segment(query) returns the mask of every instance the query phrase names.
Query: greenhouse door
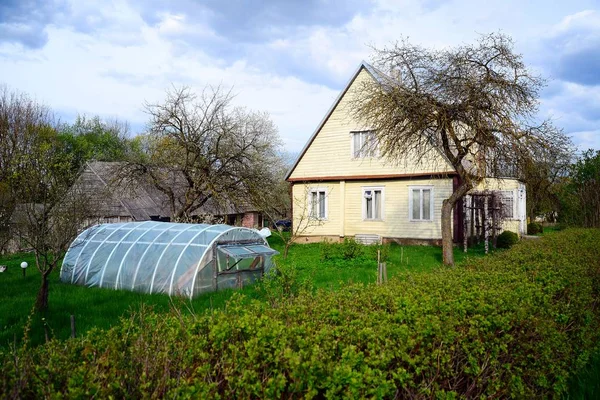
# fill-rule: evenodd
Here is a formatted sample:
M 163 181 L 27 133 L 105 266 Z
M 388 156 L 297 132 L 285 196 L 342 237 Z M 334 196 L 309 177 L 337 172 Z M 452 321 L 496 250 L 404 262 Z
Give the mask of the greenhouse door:
M 217 264 L 216 289 L 227 288 L 240 288 L 261 278 L 264 272 L 264 266 L 265 258 L 279 253 L 265 245 L 252 243 L 250 244 L 237 244 L 233 245 L 229 244 L 217 245 Z

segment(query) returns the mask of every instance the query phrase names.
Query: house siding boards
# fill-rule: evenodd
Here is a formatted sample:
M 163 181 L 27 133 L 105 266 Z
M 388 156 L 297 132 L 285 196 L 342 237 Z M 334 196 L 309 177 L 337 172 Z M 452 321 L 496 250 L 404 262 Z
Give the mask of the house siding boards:
M 353 132 L 369 131 L 369 127 L 353 118 L 350 111 L 360 85 L 370 79 L 381 80 L 368 64 L 363 63 L 359 68 L 311 137 L 286 177 L 292 185 L 293 226 L 298 227 L 307 216 L 309 208 L 307 204 L 309 190 L 318 188 L 327 190 L 327 219 L 300 230 L 306 241 L 318 240 L 323 237 L 334 238 L 361 235 L 378 235 L 382 238 L 406 240 L 415 239 L 416 243 L 430 242 L 439 243 L 441 239 L 441 214 L 442 202 L 452 194 L 456 172 L 444 155 L 434 145 L 426 158 L 419 159 L 406 153 L 402 159 L 391 161 L 381 156 L 355 158 Z M 431 221 L 413 221 L 409 214 L 410 200 L 409 190 L 410 186 L 428 186 L 434 191 Z M 365 187 L 382 188 L 383 215 L 381 219 L 365 219 L 363 201 Z M 513 179 L 488 179 L 479 190 L 513 190 L 520 193 L 524 210 L 524 188 L 521 183 Z M 524 220 L 511 220 L 504 223 L 504 229 L 523 232 Z M 462 212 L 458 211 L 452 231 L 462 232 L 460 220 Z M 514 214 L 520 213 L 520 207 Z
M 356 95 L 356 90 L 365 79 L 373 79 L 369 72 L 362 67 L 351 85 L 333 108 L 330 114 L 296 164 L 288 178 L 293 181 L 309 178 L 332 177 L 343 175 L 349 176 L 396 175 L 427 174 L 453 171 L 446 160 L 437 152 L 431 152 L 431 156 L 419 163 L 409 157 L 398 162 L 386 162 L 384 158 L 352 158 L 352 139 L 351 132 L 364 130 L 368 128 L 351 118 L 349 111 L 349 107 Z
M 315 188 L 324 189 L 326 193 L 326 208 L 327 214 L 325 219 L 320 222 L 311 222 L 302 234 L 304 236 L 339 236 L 340 232 L 342 218 L 341 217 L 341 211 L 340 182 L 314 182 L 316 183 L 298 184 L 294 184 L 292 190 L 292 195 L 294 200 L 293 209 L 294 226 L 305 226 L 309 213 L 310 208 L 309 203 L 309 193 L 310 189 Z
M 364 234 L 375 234 L 385 238 L 407 238 L 412 239 L 435 240 L 441 239 L 441 220 L 439 216 L 443 200 L 449 197 L 452 192 L 452 179 L 419 179 L 358 181 L 330 183 L 317 182 L 313 183 L 298 183 L 293 186 L 294 200 L 294 223 L 299 225 L 306 202 L 300 201 L 311 188 L 327 188 L 328 192 L 327 203 L 328 212 L 327 219 L 320 225 L 312 226 L 301 234 L 305 236 L 336 236 L 340 237 Z M 410 221 L 409 208 L 409 190 L 410 186 L 431 186 L 433 190 L 433 212 L 432 221 Z M 383 214 L 381 220 L 365 220 L 363 212 L 363 188 L 384 188 L 383 204 Z M 341 201 L 342 196 L 344 200 L 344 207 Z

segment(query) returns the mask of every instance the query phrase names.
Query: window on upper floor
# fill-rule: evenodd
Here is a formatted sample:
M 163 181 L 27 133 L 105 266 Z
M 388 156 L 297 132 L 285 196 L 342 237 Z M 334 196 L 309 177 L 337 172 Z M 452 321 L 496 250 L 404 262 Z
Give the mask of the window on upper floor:
M 312 188 L 309 192 L 309 199 L 308 199 L 310 210 L 309 214 L 310 218 L 317 219 L 327 219 L 327 193 L 325 189 L 321 188 Z
M 360 158 L 377 157 L 379 153 L 378 152 L 378 148 L 376 136 L 374 131 L 370 130 L 364 131 L 355 131 L 351 132 L 351 136 L 352 158 Z
M 363 187 L 362 194 L 363 192 L 363 220 L 383 220 L 383 207 L 384 187 Z
M 433 221 L 433 186 L 409 186 L 409 221 Z

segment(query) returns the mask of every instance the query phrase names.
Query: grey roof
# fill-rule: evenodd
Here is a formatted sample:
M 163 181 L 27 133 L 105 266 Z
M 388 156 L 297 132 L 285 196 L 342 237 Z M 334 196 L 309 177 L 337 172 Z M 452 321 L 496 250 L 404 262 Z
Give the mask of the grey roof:
M 99 203 L 99 212 L 105 216 L 129 216 L 138 221 L 150 220 L 152 216 L 165 217 L 172 217 L 167 196 L 155 187 L 133 177 L 129 177 L 118 179 L 120 169 L 124 164 L 116 162 L 106 162 L 94 161 L 88 163 L 80 178 L 86 191 L 92 191 Z M 235 214 L 254 210 L 246 205 L 236 206 L 228 202 L 223 206 L 213 199 L 209 199 L 206 204 L 195 212 L 194 215 L 208 214 L 219 215 Z M 178 179 L 174 179 L 176 185 Z
M 99 162 L 96 161 L 88 163 L 80 178 L 84 185 L 85 191 L 93 191 L 93 194 L 97 194 L 97 200 L 100 204 L 99 211 L 104 216 L 129 216 L 136 220 L 149 220 L 151 216 L 168 216 L 168 212 L 163 205 L 163 201 L 156 196 L 152 196 L 143 186 L 141 183 L 134 179 L 130 179 L 118 181 L 116 179 L 121 163 L 105 162 Z

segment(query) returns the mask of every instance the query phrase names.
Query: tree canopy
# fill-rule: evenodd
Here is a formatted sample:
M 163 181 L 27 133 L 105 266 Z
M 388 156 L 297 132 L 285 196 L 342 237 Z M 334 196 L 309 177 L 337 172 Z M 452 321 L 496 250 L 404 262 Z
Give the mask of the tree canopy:
M 146 104 L 146 111 L 149 116 L 148 131 L 143 140 L 143 152 L 129 162 L 124 171 L 124 175 L 140 177 L 167 197 L 173 221 L 189 221 L 209 201 L 225 208 L 231 205 L 249 205 L 256 191 L 264 190 L 276 184 L 277 176 L 269 166 L 279 164 L 280 139 L 276 128 L 267 113 L 232 106 L 233 95 L 221 87 L 206 86 L 200 94 L 196 94 L 186 87 L 169 89 L 163 102 Z
M 2 143 L 0 161 L 1 202 L 0 207 L 0 225 L 2 236 L 7 240 L 19 240 L 35 252 L 36 266 L 40 271 L 42 280 L 36 303 L 37 310 L 45 310 L 48 305 L 48 277 L 62 259 L 67 249 L 89 215 L 89 209 L 95 205 L 86 198 L 86 194 L 75 185 L 80 171 L 76 168 L 75 155 L 59 134 L 59 125 L 50 109 L 32 99 L 25 94 L 3 88 L 0 92 L 0 139 Z
M 377 74 L 375 81 L 365 81 L 359 88 L 353 108 L 354 116 L 375 130 L 382 154 L 389 158 L 401 158 L 409 154 L 417 158 L 425 157 L 432 152 L 441 152 L 460 177 L 460 183 L 442 205 L 442 230 L 445 264 L 453 264 L 452 245 L 452 210 L 459 200 L 480 181 L 487 177 L 504 176 L 508 173 L 516 171 L 518 163 L 530 155 L 532 149 L 550 148 L 563 134 L 548 121 L 540 121 L 538 114 L 538 97 L 545 81 L 525 66 L 521 55 L 515 52 L 512 40 L 504 34 L 494 33 L 482 36 L 474 43 L 450 48 L 430 49 L 415 45 L 403 40 L 383 49 L 374 49 L 373 61 Z

